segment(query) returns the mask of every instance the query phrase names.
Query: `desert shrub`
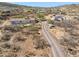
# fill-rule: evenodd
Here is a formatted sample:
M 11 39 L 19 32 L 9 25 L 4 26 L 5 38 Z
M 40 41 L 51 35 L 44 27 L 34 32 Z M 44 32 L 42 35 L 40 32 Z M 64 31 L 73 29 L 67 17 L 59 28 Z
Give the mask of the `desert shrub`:
M 37 16 L 39 19 L 39 21 L 43 21 L 44 19 L 44 14 L 42 13 L 38 13 Z
M 21 50 L 21 47 L 19 46 L 14 46 L 13 48 L 12 46 L 12 51 L 15 52 L 17 52 Z
M 29 25 L 31 26 L 27 26 L 27 30 L 28 29 L 31 31 L 38 31 L 39 27 L 35 27 L 34 25 Z
M 10 37 L 2 37 L 2 41 L 6 41 L 10 40 Z
M 67 15 L 66 12 L 62 11 L 61 10 L 61 14 L 66 15 Z
M 25 57 L 31 57 L 29 55 L 25 55 Z
M 61 41 L 61 44 L 64 45 L 69 46 L 73 48 L 77 48 L 75 47 L 79 45 L 78 44 L 74 38 L 73 37 L 69 37 L 69 38 L 64 37 Z
M 78 16 L 76 17 L 73 18 L 76 19 L 79 21 L 79 17 Z
M 40 36 L 34 34 L 33 36 L 33 40 L 41 39 L 40 38 Z
M 77 45 L 78 47 L 77 41 L 76 43 L 75 39 L 71 38 L 68 42 L 68 43 L 71 47 L 76 48 Z
M 3 50 L 4 49 L 0 48 L 0 54 L 2 54 Z
M 69 45 L 67 43 L 68 40 L 64 38 L 60 40 L 60 44 L 64 46 L 65 46 Z
M 45 57 L 49 57 L 49 55 L 47 54 L 41 54 L 41 56 Z
M 76 55 L 77 53 L 78 52 L 71 48 L 68 48 L 69 53 L 73 55 Z
M 33 31 L 38 31 L 39 28 L 37 27 L 31 27 L 30 30 Z
M 8 49 L 12 48 L 11 47 L 11 45 L 7 43 L 4 44 L 0 46 L 3 48 Z
M 0 57 L 4 57 L 4 54 L 0 54 Z
M 5 57 L 17 57 L 17 54 L 13 54 L 12 53 L 5 55 Z
M 31 57 L 36 55 L 32 52 L 28 53 L 30 54 L 25 55 L 25 57 Z
M 45 42 L 47 41 L 45 41 L 42 39 L 43 40 L 37 39 L 35 45 L 36 45 L 35 48 L 38 49 L 43 49 L 49 47 L 51 46 Z
M 70 30 L 69 34 L 70 32 L 70 35 L 75 36 L 79 36 L 79 33 L 77 31 L 79 30 L 72 28 L 74 29 Z
M 14 18 L 24 18 L 25 16 L 20 14 L 19 15 L 11 16 Z
M 4 34 L 4 35 L 1 39 L 1 41 L 9 41 L 10 39 L 10 35 L 6 34 Z
M 50 24 L 54 24 L 54 21 L 52 20 L 48 20 L 49 25 Z
M 17 32 L 21 30 L 22 28 L 23 27 L 15 26 L 9 26 L 5 27 L 5 30 L 8 30 L 12 32 Z
M 17 37 L 16 39 L 17 43 L 19 41 L 25 41 L 27 39 L 22 37 Z

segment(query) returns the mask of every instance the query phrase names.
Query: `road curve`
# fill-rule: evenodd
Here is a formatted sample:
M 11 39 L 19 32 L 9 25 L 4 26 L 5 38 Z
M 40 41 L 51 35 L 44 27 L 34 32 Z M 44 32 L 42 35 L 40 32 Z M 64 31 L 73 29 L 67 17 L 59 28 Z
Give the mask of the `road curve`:
M 65 56 L 60 47 L 59 46 L 59 45 L 56 40 L 56 38 L 52 36 L 48 30 L 48 28 L 47 24 L 48 26 L 47 22 L 42 22 L 42 32 L 45 38 L 46 38 L 48 42 L 51 46 L 52 51 L 52 55 L 50 56 L 59 57 L 64 57 Z

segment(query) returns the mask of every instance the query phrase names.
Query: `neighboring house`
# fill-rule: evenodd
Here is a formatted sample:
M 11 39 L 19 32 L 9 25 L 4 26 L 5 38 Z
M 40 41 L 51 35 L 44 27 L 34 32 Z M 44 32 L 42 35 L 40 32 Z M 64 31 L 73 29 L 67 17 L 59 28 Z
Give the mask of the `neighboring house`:
M 64 16 L 63 15 L 59 15 L 49 14 L 45 16 L 45 19 L 50 20 L 60 21 L 64 20 Z
M 57 15 L 53 17 L 55 17 L 54 21 L 55 20 L 56 21 L 60 21 L 64 20 L 64 17 L 61 15 Z

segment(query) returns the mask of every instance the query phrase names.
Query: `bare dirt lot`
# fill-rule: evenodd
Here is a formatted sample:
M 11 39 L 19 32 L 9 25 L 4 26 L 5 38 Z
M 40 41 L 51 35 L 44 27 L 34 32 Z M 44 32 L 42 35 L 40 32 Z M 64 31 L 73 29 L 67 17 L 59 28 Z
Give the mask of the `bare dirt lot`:
M 1 33 L 2 36 L 0 40 L 0 56 L 3 57 L 3 56 L 8 57 L 30 57 L 34 56 L 32 57 L 39 56 L 43 56 L 41 57 L 45 56 L 48 57 L 46 56 L 50 56 L 51 52 L 51 50 L 50 46 L 47 41 L 45 41 L 43 37 L 40 33 L 39 30 L 40 32 L 40 30 L 37 25 L 37 27 L 35 26 L 29 27 L 31 26 L 22 28 L 18 27 L 13 27 L 12 29 L 12 26 L 8 26 L 4 28 L 5 29 L 1 31 L 2 35 Z

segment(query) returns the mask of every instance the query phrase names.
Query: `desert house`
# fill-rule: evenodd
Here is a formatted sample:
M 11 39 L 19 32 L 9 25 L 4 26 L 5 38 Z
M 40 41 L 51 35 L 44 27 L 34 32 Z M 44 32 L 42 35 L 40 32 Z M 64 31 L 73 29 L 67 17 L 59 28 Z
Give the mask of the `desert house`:
M 49 14 L 45 16 L 45 19 L 50 20 L 60 21 L 64 19 L 64 16 L 61 14 Z
M 55 15 L 54 18 L 55 16 L 54 20 L 56 21 L 60 21 L 64 20 L 64 17 L 61 15 Z
M 14 19 L 13 19 L 10 21 L 12 25 L 22 25 L 33 24 L 35 23 L 35 21 L 30 19 L 21 18 L 21 19 L 16 18 Z

